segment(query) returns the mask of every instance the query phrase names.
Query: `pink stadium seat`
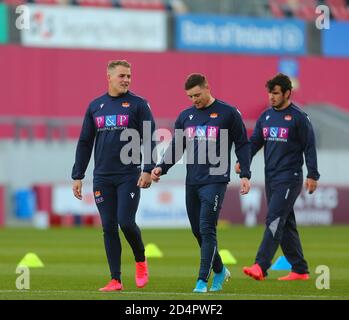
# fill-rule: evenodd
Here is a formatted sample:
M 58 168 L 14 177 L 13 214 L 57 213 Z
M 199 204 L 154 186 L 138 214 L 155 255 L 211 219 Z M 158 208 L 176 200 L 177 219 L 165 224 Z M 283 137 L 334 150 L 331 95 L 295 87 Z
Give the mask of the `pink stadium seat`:
M 166 8 L 162 0 L 120 0 L 120 5 L 122 8 L 133 9 L 141 9 L 160 10 L 165 10 Z
M 333 16 L 336 20 L 349 20 L 349 11 L 347 6 L 345 0 L 327 0 L 326 3 L 330 8 L 331 12 Z
M 35 0 L 35 3 L 38 4 L 49 4 L 52 5 L 50 4 L 54 5 L 61 4 L 65 3 L 61 0 Z
M 316 12 L 317 1 L 315 0 L 299 0 L 298 3 L 298 7 L 297 5 L 294 9 L 294 16 L 307 21 L 315 21 L 316 17 L 317 17 Z
M 83 6 L 98 7 L 112 7 L 113 5 L 112 1 L 110 0 L 76 0 L 76 3 L 79 5 Z
M 283 10 L 282 10 L 280 1 L 276 0 L 269 0 L 269 6 L 272 13 L 274 17 L 281 18 L 285 17 Z
M 315 20 L 316 16 L 315 10 L 317 5 L 317 0 L 269 0 L 269 6 L 274 16 L 277 17 L 293 16 L 297 18 L 309 21 Z
M 24 0 L 4 0 L 3 2 L 10 5 L 20 5 L 26 3 L 26 1 Z

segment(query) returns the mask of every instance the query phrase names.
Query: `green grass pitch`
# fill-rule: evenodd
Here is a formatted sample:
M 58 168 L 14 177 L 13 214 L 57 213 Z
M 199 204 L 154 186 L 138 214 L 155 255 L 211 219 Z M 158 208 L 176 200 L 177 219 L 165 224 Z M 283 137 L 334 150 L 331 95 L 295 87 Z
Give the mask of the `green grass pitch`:
M 305 255 L 310 267 L 311 280 L 307 281 L 281 282 L 276 278 L 288 272 L 270 271 L 267 281 L 256 281 L 245 276 L 242 272 L 243 266 L 252 264 L 264 230 L 262 226 L 251 228 L 240 226 L 223 226 L 218 229 L 219 249 L 229 249 L 237 260 L 237 265 L 227 265 L 233 276 L 224 286 L 224 290 L 218 293 L 194 294 L 192 290 L 195 284 L 199 265 L 199 249 L 190 229 L 146 229 L 142 231 L 145 244 L 156 243 L 164 254 L 164 258 L 149 258 L 150 282 L 146 288 L 137 289 L 134 280 L 134 263 L 130 247 L 121 235 L 123 245 L 122 260 L 122 278 L 125 290 L 121 292 L 101 293 L 96 290 L 109 280 L 109 273 L 104 250 L 101 228 L 62 228 L 45 230 L 25 229 L 0 229 L 0 300 L 13 299 L 61 299 L 72 300 L 79 299 L 106 300 L 123 299 L 170 300 L 199 299 L 216 300 L 227 299 L 231 300 L 244 299 L 292 299 L 307 300 L 330 299 L 349 299 L 349 226 L 313 227 L 305 227 L 299 228 Z M 35 252 L 45 264 L 44 268 L 30 269 L 30 290 L 16 290 L 16 266 L 27 252 Z M 317 290 L 315 268 L 320 265 L 327 265 L 330 271 L 330 289 Z M 279 250 L 274 259 L 283 254 Z

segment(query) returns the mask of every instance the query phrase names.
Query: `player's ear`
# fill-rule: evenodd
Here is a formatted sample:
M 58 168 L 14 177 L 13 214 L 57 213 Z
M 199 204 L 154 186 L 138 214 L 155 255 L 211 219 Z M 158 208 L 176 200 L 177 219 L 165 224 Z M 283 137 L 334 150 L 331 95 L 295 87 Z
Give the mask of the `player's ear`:
M 291 94 L 291 90 L 287 89 L 289 90 L 286 90 L 285 94 L 285 98 L 288 99 L 289 99 Z

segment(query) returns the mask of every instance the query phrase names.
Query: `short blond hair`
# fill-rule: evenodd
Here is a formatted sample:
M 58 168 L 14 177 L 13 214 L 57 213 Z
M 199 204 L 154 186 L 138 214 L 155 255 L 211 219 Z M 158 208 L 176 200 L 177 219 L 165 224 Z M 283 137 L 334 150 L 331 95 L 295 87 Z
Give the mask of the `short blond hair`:
M 107 71 L 108 73 L 112 70 L 116 68 L 118 66 L 123 66 L 127 68 L 131 68 L 131 64 L 125 60 L 113 60 L 108 62 Z

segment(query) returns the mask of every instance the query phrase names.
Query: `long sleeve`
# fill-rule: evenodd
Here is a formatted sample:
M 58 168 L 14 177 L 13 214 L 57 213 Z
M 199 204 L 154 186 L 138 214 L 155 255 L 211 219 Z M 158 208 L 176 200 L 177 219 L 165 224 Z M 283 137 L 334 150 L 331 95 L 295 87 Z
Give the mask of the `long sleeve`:
M 174 135 L 161 160 L 158 166 L 162 169 L 162 173 L 163 175 L 167 173 L 170 168 L 178 161 L 180 160 L 184 152 L 185 148 L 185 141 L 183 124 L 181 123 L 180 116 L 176 119 L 175 126 L 175 130 Z
M 240 114 L 238 111 L 234 111 L 234 118 L 232 127 L 231 136 L 235 146 L 235 153 L 240 164 L 241 171 L 240 178 L 246 178 L 250 179 L 251 175 L 250 166 L 250 148 L 246 130 L 245 126 L 243 122 Z
M 259 118 L 256 123 L 254 130 L 250 138 L 250 148 L 251 152 L 250 157 L 251 155 L 251 161 L 257 152 L 263 147 L 264 143 L 264 139 L 262 134 L 262 130 L 261 126 L 260 121 L 261 118 Z
M 308 172 L 307 177 L 312 179 L 317 180 L 321 177 L 318 171 L 317 162 L 317 156 L 315 144 L 315 137 L 312 125 L 308 116 L 304 115 L 299 121 L 299 127 L 298 134 L 301 142 L 307 168 Z
M 156 164 L 156 155 L 154 151 L 156 147 L 156 143 L 152 138 L 155 131 L 155 122 L 148 103 L 147 104 L 145 100 L 145 104 L 140 105 L 140 110 L 139 114 L 140 118 L 140 125 L 139 130 L 141 137 L 142 143 L 144 148 L 143 171 L 150 173 Z
M 72 179 L 77 180 L 85 178 L 85 172 L 87 168 L 88 164 L 90 160 L 93 148 L 95 136 L 96 135 L 94 122 L 92 117 L 90 113 L 90 108 L 88 108 L 85 115 L 80 135 L 77 146 L 75 158 L 75 163 L 72 170 L 72 176 L 71 174 Z

